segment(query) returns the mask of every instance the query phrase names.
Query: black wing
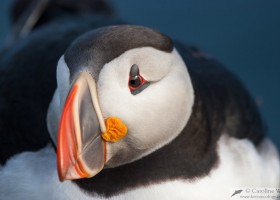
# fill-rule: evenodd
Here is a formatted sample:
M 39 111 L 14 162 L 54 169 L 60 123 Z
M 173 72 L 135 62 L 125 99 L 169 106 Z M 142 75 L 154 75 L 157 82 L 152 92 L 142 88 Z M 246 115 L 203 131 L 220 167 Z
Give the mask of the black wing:
M 240 139 L 245 138 L 250 139 L 256 146 L 265 137 L 266 128 L 263 122 L 255 101 L 249 93 L 241 81 L 236 76 L 215 59 L 209 57 L 194 47 L 183 45 L 177 43 L 176 48 L 182 56 L 188 68 L 192 81 L 194 87 L 196 100 L 194 109 L 194 113 L 199 112 L 203 112 L 204 116 L 199 117 L 202 119 L 195 119 L 198 120 L 207 120 L 209 137 L 214 138 L 218 138 L 223 133 Z M 205 136 L 204 132 L 201 136 Z

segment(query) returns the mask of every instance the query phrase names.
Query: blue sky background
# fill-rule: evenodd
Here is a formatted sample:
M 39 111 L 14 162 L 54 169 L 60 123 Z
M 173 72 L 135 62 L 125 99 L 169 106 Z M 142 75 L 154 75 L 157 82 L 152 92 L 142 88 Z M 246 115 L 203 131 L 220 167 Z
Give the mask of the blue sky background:
M 139 1 L 125 0 L 111 0 L 118 15 L 124 20 L 133 24 L 145 25 L 157 29 L 174 38 L 184 42 L 194 44 L 222 62 L 240 77 L 250 91 L 253 96 L 261 102 L 261 111 L 269 129 L 269 134 L 273 141 L 280 147 L 280 56 L 280 0 L 274 0 L 267 1 L 259 0 L 237 0 L 233 1 L 215 0 L 153 0 L 143 0 Z M 9 0 L 1 0 L 0 7 L 0 45 L 2 44 L 9 28 L 7 11 Z

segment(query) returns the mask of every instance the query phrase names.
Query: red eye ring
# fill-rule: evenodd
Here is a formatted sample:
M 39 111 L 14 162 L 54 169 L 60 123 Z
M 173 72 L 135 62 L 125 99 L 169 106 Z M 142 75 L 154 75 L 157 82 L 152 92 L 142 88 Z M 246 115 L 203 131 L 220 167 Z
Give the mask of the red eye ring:
M 138 89 L 143 86 L 143 85 L 147 83 L 147 82 L 141 75 L 137 75 L 133 77 L 130 76 L 128 84 L 130 91 L 132 92 Z
M 139 93 L 147 87 L 149 86 L 149 82 L 144 79 L 140 74 L 140 72 L 139 68 L 137 64 L 133 64 L 131 67 L 129 77 L 128 86 L 132 94 L 135 95 Z

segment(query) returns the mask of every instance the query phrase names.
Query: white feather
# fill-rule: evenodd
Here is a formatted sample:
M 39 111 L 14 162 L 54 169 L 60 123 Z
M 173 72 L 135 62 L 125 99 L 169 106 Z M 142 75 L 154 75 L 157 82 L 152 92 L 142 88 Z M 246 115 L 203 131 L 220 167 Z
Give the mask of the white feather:
M 130 152 L 132 148 L 140 153 L 132 158 L 125 154 L 121 154 L 128 159 L 124 162 L 115 163 L 109 166 L 115 166 L 134 161 L 146 155 L 168 143 L 178 135 L 184 127 L 188 120 L 191 114 L 194 101 L 194 93 L 187 67 L 178 53 L 175 48 L 171 53 L 160 51 L 150 47 L 143 47 L 130 50 L 105 65 L 100 73 L 98 81 L 98 92 L 101 109 L 104 117 L 115 116 L 119 117 L 128 126 L 128 133 L 125 139 L 107 146 L 112 155 L 116 152 L 121 152 L 125 149 Z M 131 94 L 128 85 L 130 69 L 133 64 L 139 65 L 140 74 L 152 84 L 140 93 L 135 96 Z
M 56 144 L 57 140 L 57 130 L 58 130 L 61 113 L 63 107 L 63 103 L 64 103 L 69 91 L 70 87 L 70 72 L 65 62 L 64 56 L 61 56 L 61 57 L 58 62 L 57 67 L 57 88 L 50 103 L 47 115 L 47 127 L 51 137 L 52 141 Z
M 267 139 L 262 142 L 258 149 L 247 139 L 239 140 L 223 135 L 218 144 L 219 163 L 218 167 L 213 169 L 208 176 L 195 180 L 190 181 L 184 180 L 176 180 L 134 189 L 119 195 L 107 199 L 113 200 L 141 200 L 145 199 L 162 200 L 167 200 L 174 199 L 178 200 L 193 199 L 211 199 L 220 200 L 229 199 L 231 194 L 232 188 L 259 188 L 263 187 L 270 188 L 280 188 L 280 166 L 279 157 L 276 149 L 272 143 Z M 66 200 L 92 200 L 105 199 L 97 195 L 91 196 L 82 191 L 79 187 L 69 181 L 59 182 L 56 170 L 56 156 L 54 150 L 50 145 L 45 148 L 37 152 L 28 152 L 19 154 L 10 159 L 4 167 L 0 168 L 0 199 L 3 200 Z M 108 182 L 108 187 L 111 187 Z

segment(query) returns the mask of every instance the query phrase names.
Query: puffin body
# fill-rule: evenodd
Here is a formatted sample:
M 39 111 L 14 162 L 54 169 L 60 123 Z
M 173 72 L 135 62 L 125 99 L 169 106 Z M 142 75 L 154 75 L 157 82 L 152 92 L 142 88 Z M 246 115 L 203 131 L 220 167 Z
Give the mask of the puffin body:
M 60 182 L 58 178 L 56 167 L 56 153 L 50 145 L 39 151 L 35 152 L 27 152 L 19 154 L 10 159 L 8 163 L 1 169 L 1 195 L 1 199 L 13 199 L 17 200 L 38 199 L 46 200 L 51 199 L 67 199 L 72 200 L 81 199 L 85 200 L 102 199 L 133 199 L 137 200 L 146 199 L 178 199 L 182 200 L 187 198 L 191 199 L 204 198 L 223 199 L 226 197 L 231 196 L 234 190 L 231 188 L 244 188 L 248 186 L 253 187 L 277 186 L 279 182 L 277 178 L 279 163 L 277 156 L 277 152 L 272 143 L 266 139 L 258 149 L 253 146 L 250 141 L 224 137 L 219 140 L 218 154 L 220 163 L 218 167 L 212 169 L 210 173 L 201 178 L 190 180 L 184 179 L 183 175 L 179 178 L 171 180 L 167 179 L 154 169 L 154 175 L 149 177 L 143 177 L 139 178 L 141 174 L 131 174 L 129 184 L 125 182 L 129 177 L 124 177 L 127 179 L 122 181 L 123 176 L 119 174 L 117 175 L 119 179 L 115 182 L 113 178 L 101 183 L 96 183 L 98 190 L 90 189 L 91 185 L 86 187 L 70 181 Z M 170 163 L 169 170 L 165 169 L 165 173 L 180 173 L 172 170 L 176 165 Z M 150 182 L 155 177 L 161 177 L 161 181 Z M 133 185 L 128 185 L 133 181 Z M 141 170 L 147 170 L 147 167 Z M 258 155 L 261 150 L 262 154 Z M 232 157 L 236 158 L 233 161 Z M 135 182 L 138 182 L 136 187 Z
M 2 165 L 0 169 L 0 199 L 86 199 L 210 199 L 227 199 L 232 188 L 256 187 L 277 188 L 280 184 L 280 167 L 278 153 L 273 144 L 266 137 L 262 122 L 255 103 L 239 80 L 219 63 L 193 47 L 174 42 L 166 36 L 149 28 L 127 25 L 105 26 L 118 23 L 105 18 L 101 24 L 96 18 L 84 17 L 81 24 L 81 18 L 63 26 L 59 23 L 55 23 L 34 33 L 11 50 L 0 54 L 1 80 L 0 101 L 4 103 L 0 110 L 0 160 Z M 57 79 L 57 88 L 55 84 L 55 70 Z

